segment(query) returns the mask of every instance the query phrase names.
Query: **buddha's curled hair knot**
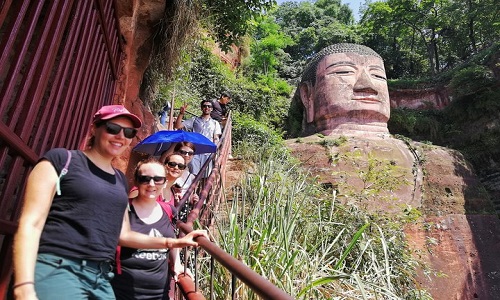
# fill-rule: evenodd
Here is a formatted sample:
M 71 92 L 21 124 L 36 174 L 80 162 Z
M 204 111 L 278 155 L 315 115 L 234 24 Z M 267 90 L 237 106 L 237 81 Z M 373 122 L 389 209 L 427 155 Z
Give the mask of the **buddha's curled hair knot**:
M 306 67 L 303 73 L 301 81 L 302 82 L 312 81 L 314 85 L 316 78 L 316 68 L 319 61 L 324 57 L 328 55 L 339 53 L 356 53 L 360 55 L 369 56 L 374 56 L 379 58 L 382 60 L 381 56 L 369 47 L 357 44 L 345 43 L 338 44 L 334 44 L 324 48 L 313 57 Z

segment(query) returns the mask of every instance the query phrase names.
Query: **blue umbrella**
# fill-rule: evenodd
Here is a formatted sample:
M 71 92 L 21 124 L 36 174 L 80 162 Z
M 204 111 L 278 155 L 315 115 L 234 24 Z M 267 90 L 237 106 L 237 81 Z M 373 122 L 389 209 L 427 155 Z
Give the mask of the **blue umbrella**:
M 183 131 L 184 130 L 169 131 L 161 130 L 147 137 L 133 148 L 133 151 L 141 152 L 156 156 L 161 155 L 165 151 L 169 149 L 171 145 L 180 142 L 190 142 L 194 144 L 195 148 L 195 154 L 212 153 L 216 151 L 216 145 L 206 137 L 199 133 Z

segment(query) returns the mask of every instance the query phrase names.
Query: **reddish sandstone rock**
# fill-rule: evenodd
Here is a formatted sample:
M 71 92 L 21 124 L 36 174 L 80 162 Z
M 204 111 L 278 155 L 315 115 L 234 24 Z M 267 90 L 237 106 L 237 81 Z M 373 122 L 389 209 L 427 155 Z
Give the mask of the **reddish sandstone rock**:
M 318 134 L 301 139 L 299 144 L 294 140 L 287 141 L 287 146 L 291 149 L 293 154 L 304 163 L 304 168 L 308 169 L 314 176 L 318 176 L 319 182 L 326 186 L 333 186 L 337 191 L 339 200 L 348 203 L 382 213 L 400 213 L 408 206 L 419 207 L 421 203 L 420 194 L 422 183 L 421 171 L 418 170 L 417 160 L 412 153 L 401 140 L 393 139 L 388 135 L 376 136 L 333 136 L 323 137 Z M 389 182 L 388 175 L 395 179 Z M 341 144 L 337 146 L 331 144 L 336 142 Z M 372 175 L 376 177 L 369 179 Z
M 443 87 L 435 87 L 437 88 L 422 89 L 414 90 L 416 89 L 394 90 L 389 90 L 390 98 L 391 108 L 398 108 L 423 109 L 443 109 L 451 102 L 451 98 L 447 89 Z
M 150 63 L 150 57 L 152 49 L 152 37 L 156 30 L 155 25 L 164 17 L 165 1 L 153 0 L 131 1 L 127 1 L 116 1 L 115 7 L 118 20 L 121 38 L 121 47 L 123 52 L 117 76 L 118 78 L 114 99 L 114 103 L 123 105 L 131 112 L 139 116 L 143 121 L 143 125 L 138 134 L 131 144 L 131 148 L 140 141 L 154 132 L 154 117 L 149 109 L 143 105 L 143 101 L 139 97 L 139 93 L 145 70 L 146 70 Z M 130 174 L 136 161 L 140 158 L 135 158 L 130 149 L 120 157 L 114 160 L 114 166 Z M 131 162 L 129 165 L 129 159 L 132 154 Z
M 450 149 L 409 141 L 395 139 L 388 135 L 366 134 L 349 134 L 343 136 L 339 135 L 327 136 L 317 135 L 285 141 L 291 153 L 302 162 L 302 167 L 316 176 L 319 183 L 337 190 L 339 200 L 377 213 L 402 214 L 404 208 L 408 206 L 419 209 L 424 215 L 416 224 L 412 224 L 405 229 L 407 241 L 414 256 L 422 262 L 430 272 L 426 274 L 422 268 L 417 279 L 420 286 L 430 292 L 435 300 L 462 299 L 498 299 L 500 288 L 500 260 L 495 259 L 500 250 L 500 221 L 496 215 L 488 194 L 472 168 L 460 153 Z M 371 177 L 366 175 L 371 172 Z
M 451 214 L 440 217 L 427 217 L 421 223 L 407 227 L 405 231 L 409 245 L 416 257 L 425 262 L 430 269 L 427 274 L 420 270 L 418 280 L 419 285 L 426 288 L 432 295 L 434 300 L 465 299 L 500 299 L 500 272 L 498 258 L 500 251 L 500 223 L 496 215 L 475 215 Z

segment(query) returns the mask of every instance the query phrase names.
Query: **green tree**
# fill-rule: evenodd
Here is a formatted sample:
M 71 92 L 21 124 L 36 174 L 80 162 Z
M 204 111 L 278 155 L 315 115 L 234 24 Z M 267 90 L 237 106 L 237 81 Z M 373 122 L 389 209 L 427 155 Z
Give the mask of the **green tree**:
M 275 23 L 274 17 L 270 16 L 264 16 L 259 18 L 254 35 L 254 39 L 251 43 L 251 55 L 247 65 L 253 73 L 249 75 L 275 75 L 277 72 L 277 67 L 285 57 L 286 55 L 283 49 L 293 43 L 292 39 L 284 33 L 282 31 L 279 25 Z
M 221 1 L 207 0 L 203 0 L 202 5 L 208 23 L 208 27 L 212 29 L 214 38 L 219 42 L 223 50 L 228 50 L 232 44 L 239 45 L 242 39 L 248 32 L 251 27 L 253 20 L 266 12 L 276 5 L 276 0 L 225 0 Z
M 380 54 L 384 59 L 388 78 L 397 78 L 410 76 L 412 74 L 419 74 L 426 73 L 428 69 L 428 64 L 424 61 L 426 57 L 425 52 L 418 51 L 420 45 L 417 33 L 412 28 L 407 26 L 398 18 L 394 8 L 387 2 L 375 2 L 367 5 L 360 23 L 360 32 L 363 37 L 364 44 L 372 48 Z
M 499 17 L 500 9 L 497 1 L 493 0 L 455 0 L 450 2 L 445 8 L 446 12 L 445 15 L 449 18 L 448 25 L 441 33 L 446 42 L 445 44 L 447 48 L 445 54 L 446 64 L 450 66 L 466 59 L 470 56 L 476 54 L 481 49 L 500 39 L 500 19 Z
M 293 42 L 283 50 L 289 55 L 290 59 L 279 69 L 280 75 L 292 82 L 300 75 L 308 59 L 321 49 L 333 43 L 346 42 L 362 42 L 357 32 L 352 12 L 346 4 L 342 4 L 340 0 L 319 0 L 313 3 L 305 1 L 303 2 L 285 2 L 270 13 L 275 16 L 276 22 L 288 36 L 292 38 Z
M 499 39 L 500 35 L 499 8 L 495 0 L 392 0 L 369 3 L 364 11 L 360 24 L 360 29 L 365 43 L 381 54 L 384 58 L 388 67 L 388 77 L 393 78 L 412 75 L 412 77 L 424 75 L 433 75 L 445 69 L 449 69 L 465 60 L 493 42 Z
M 361 24 L 363 26 L 364 22 L 368 22 L 370 28 L 374 29 L 371 18 L 374 18 L 377 25 L 382 26 L 382 30 L 378 30 L 379 34 L 390 34 L 395 38 L 395 42 L 400 42 L 402 51 L 408 50 L 412 52 L 416 52 L 426 57 L 428 61 L 428 70 L 431 74 L 435 74 L 440 69 L 439 54 L 440 31 L 446 18 L 443 14 L 443 5 L 449 0 L 390 0 L 386 2 L 386 7 L 377 3 L 369 4 L 367 12 L 363 17 Z M 387 30 L 388 25 L 395 28 Z M 381 24 L 380 20 L 385 20 Z M 386 39 L 391 36 L 386 36 Z M 382 14 L 380 17 L 378 13 Z

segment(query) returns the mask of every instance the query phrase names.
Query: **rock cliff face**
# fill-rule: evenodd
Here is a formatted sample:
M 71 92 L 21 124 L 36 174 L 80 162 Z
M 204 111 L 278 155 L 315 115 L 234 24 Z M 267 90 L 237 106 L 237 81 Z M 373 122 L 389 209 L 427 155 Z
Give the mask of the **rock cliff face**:
M 115 2 L 116 15 L 118 20 L 121 38 L 121 47 L 123 51 L 115 94 L 114 104 L 123 104 L 128 110 L 137 115 L 143 120 L 143 126 L 140 130 L 137 137 L 132 143 L 131 148 L 139 141 L 151 134 L 154 130 L 154 117 L 148 108 L 145 107 L 142 100 L 139 96 L 140 87 L 146 70 L 150 63 L 150 58 L 152 50 L 152 37 L 155 31 L 154 25 L 158 23 L 164 14 L 165 6 L 165 1 L 157 0 L 120 0 Z M 123 154 L 121 158 L 114 161 L 114 166 L 130 174 L 138 159 L 129 151 Z
M 435 87 L 437 88 L 413 90 L 412 89 L 398 90 L 390 90 L 390 101 L 392 109 L 393 108 L 426 109 L 443 109 L 451 102 L 451 98 L 449 92 L 446 87 Z
M 150 58 L 152 50 L 152 37 L 155 32 L 154 25 L 158 23 L 164 15 L 165 5 L 165 1 L 153 0 L 129 1 L 116 1 L 116 12 L 119 24 L 123 53 L 120 72 L 115 95 L 115 102 L 124 104 L 132 113 L 136 114 L 143 119 L 145 124 L 139 133 L 139 137 L 143 138 L 151 133 L 154 125 L 154 118 L 149 110 L 145 108 L 142 101 L 139 97 L 139 93 L 144 74 L 150 63 Z
M 428 290 L 436 300 L 443 299 L 497 299 L 500 286 L 500 264 L 494 258 L 500 246 L 500 221 L 496 215 L 488 194 L 472 168 L 460 153 L 451 149 L 395 139 L 388 135 L 347 134 L 324 137 L 317 135 L 286 141 L 293 155 L 303 163 L 303 167 L 311 172 L 324 186 L 336 189 L 339 200 L 380 214 L 402 214 L 405 208 L 415 208 L 423 212 L 423 217 L 415 224 L 408 226 L 405 230 L 408 242 L 415 256 L 425 262 L 431 270 L 444 276 L 426 276 L 422 270 L 418 278 L 420 285 Z

